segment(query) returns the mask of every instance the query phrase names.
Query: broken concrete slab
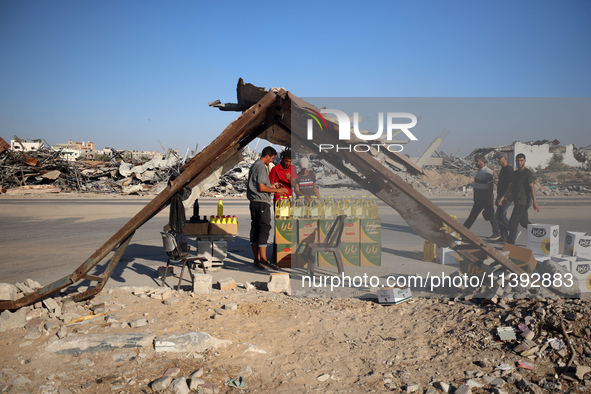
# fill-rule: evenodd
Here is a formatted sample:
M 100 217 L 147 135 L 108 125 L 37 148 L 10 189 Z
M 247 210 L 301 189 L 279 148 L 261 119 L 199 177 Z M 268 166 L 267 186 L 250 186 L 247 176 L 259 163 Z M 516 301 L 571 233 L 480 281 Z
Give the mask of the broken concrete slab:
M 0 300 L 12 300 L 12 301 L 16 300 L 17 295 L 18 291 L 17 287 L 11 284 L 7 283 L 0 283 Z
M 268 292 L 284 292 L 288 293 L 291 289 L 291 284 L 290 277 L 288 273 L 271 273 L 269 277 L 269 281 L 267 285 Z
M 205 332 L 191 332 L 183 334 L 156 338 L 154 341 L 155 352 L 193 352 L 200 353 L 210 349 L 216 349 L 219 347 L 224 347 L 230 345 L 232 342 L 228 340 L 221 340 L 213 337 Z
M 7 310 L 3 311 L 0 315 L 0 332 L 5 332 L 5 331 L 17 328 L 23 328 L 27 322 L 26 317 L 28 311 L 26 308 L 22 308 L 13 313 Z
M 209 274 L 194 274 L 193 291 L 196 294 L 207 294 L 211 293 L 213 277 Z
M 49 344 L 45 349 L 46 351 L 61 354 L 95 353 L 109 351 L 126 348 L 143 348 L 151 345 L 155 337 L 152 333 L 146 332 L 141 333 L 107 334 L 86 335 L 72 334 L 64 338 Z

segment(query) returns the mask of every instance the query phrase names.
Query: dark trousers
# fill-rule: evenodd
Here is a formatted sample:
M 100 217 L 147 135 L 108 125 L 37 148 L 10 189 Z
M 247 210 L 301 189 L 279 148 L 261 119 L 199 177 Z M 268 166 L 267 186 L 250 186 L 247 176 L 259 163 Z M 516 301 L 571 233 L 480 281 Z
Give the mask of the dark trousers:
M 515 205 L 512 212 L 511 217 L 509 221 L 509 237 L 506 243 L 514 244 L 516 240 L 519 225 L 527 229 L 528 224 L 530 224 L 528 217 L 528 205 Z
M 270 205 L 264 202 L 256 201 L 251 201 L 250 204 L 251 222 L 250 243 L 258 246 L 265 247 L 267 246 L 269 236 L 271 228 L 271 209 Z
M 469 215 L 469 216 L 463 224 L 466 228 L 470 229 L 474 223 L 478 216 L 488 205 L 487 200 L 474 200 L 473 206 Z M 490 222 L 491 222 L 492 230 L 494 235 L 499 235 L 499 229 L 497 221 L 494 215 Z
M 508 207 L 512 202 L 505 200 L 505 205 L 498 205 L 498 199 L 496 203 L 496 207 L 495 217 L 499 227 L 500 233 L 507 241 L 508 237 L 510 225 L 509 220 L 506 215 Z

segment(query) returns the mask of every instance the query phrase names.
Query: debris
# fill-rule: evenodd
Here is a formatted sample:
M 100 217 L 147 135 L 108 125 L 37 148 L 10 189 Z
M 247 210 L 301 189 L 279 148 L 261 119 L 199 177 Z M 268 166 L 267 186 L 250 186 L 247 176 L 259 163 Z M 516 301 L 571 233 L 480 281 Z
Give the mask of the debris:
M 172 377 L 168 376 L 167 377 L 163 377 L 154 381 L 151 383 L 151 387 L 154 392 L 158 392 L 166 390 L 170 385 L 172 381 Z
M 291 289 L 290 277 L 288 273 L 271 273 L 269 277 L 269 281 L 267 287 L 269 292 L 282 292 L 289 293 Z
M 535 370 L 535 366 L 532 364 L 528 362 L 520 360 L 520 361 L 517 362 L 517 367 L 520 368 L 531 370 Z
M 328 380 L 330 378 L 330 374 L 324 373 L 326 374 L 323 374 L 317 377 L 317 380 L 321 381 L 319 382 L 324 382 Z
M 202 274 L 194 273 L 193 290 L 194 294 L 206 294 L 211 293 L 213 279 L 211 274 Z
M 89 335 L 71 334 L 64 338 L 51 343 L 46 347 L 45 351 L 61 354 L 95 353 L 100 352 L 110 351 L 123 348 L 142 348 L 150 345 L 154 339 L 154 335 L 149 333 L 128 333 L 124 334 L 118 333 L 102 334 Z
M 504 341 L 516 340 L 515 330 L 511 327 L 497 327 L 497 332 L 501 340 Z
M 204 332 L 191 332 L 183 334 L 164 337 L 156 338 L 154 342 L 155 352 L 189 352 L 200 353 L 210 349 L 216 349 L 219 347 L 224 347 L 230 345 L 232 341 L 217 339 Z
M 230 387 L 242 389 L 247 389 L 247 386 L 245 378 L 241 377 L 237 378 L 236 378 L 228 380 L 225 384 Z
M 235 290 L 236 288 L 236 284 L 234 279 L 229 277 L 227 278 L 223 278 L 219 280 L 218 281 L 218 285 L 221 291 L 222 290 Z

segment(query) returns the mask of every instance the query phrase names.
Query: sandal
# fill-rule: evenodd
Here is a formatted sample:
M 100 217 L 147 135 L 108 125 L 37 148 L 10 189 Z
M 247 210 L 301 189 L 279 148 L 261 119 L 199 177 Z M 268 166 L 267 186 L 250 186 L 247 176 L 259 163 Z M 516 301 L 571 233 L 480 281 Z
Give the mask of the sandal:
M 274 270 L 279 270 L 279 269 L 278 265 L 274 262 L 267 262 L 269 263 L 269 267 Z
M 268 263 L 269 262 L 258 261 L 257 259 L 256 263 L 259 269 L 268 270 L 271 268 Z

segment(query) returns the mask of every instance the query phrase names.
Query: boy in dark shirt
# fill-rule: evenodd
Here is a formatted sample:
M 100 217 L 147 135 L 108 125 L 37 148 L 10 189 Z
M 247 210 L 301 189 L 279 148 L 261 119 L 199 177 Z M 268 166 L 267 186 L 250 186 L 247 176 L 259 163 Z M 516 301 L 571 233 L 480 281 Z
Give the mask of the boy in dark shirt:
M 505 199 L 511 196 L 515 205 L 509 223 L 509 237 L 506 243 L 514 244 L 518 235 L 518 226 L 520 225 L 525 228 L 530 224 L 528 217 L 528 210 L 529 206 L 533 201 L 533 206 L 536 211 L 540 213 L 540 208 L 537 202 L 534 184 L 535 180 L 533 173 L 525 167 L 526 157 L 521 153 L 516 156 L 516 169 L 513 174 L 513 179 L 509 186 L 507 191 L 499 201 L 500 206 L 506 203 Z

